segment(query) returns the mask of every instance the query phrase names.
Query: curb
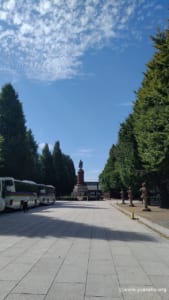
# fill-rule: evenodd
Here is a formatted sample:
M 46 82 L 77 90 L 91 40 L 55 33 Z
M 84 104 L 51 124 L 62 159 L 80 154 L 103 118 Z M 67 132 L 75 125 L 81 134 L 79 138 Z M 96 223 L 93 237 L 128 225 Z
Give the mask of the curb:
M 138 216 L 140 215 L 135 214 L 135 220 L 142 224 L 146 225 L 149 228 L 160 235 L 161 236 L 167 239 L 169 239 L 169 229 L 166 228 L 162 226 L 152 222 L 143 217 Z M 121 212 L 128 216 L 131 216 L 131 212 L 127 211 L 124 209 L 120 207 L 119 208 L 117 204 L 112 204 L 112 203 L 110 204 Z

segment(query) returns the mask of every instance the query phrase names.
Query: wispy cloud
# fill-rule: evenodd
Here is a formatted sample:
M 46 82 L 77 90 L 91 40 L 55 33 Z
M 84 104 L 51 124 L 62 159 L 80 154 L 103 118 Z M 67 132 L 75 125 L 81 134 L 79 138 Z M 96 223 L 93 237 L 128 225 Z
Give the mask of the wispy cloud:
M 94 150 L 89 148 L 82 148 L 78 149 L 74 154 L 71 155 L 75 157 L 80 157 L 81 159 L 86 158 L 92 157 Z
M 60 79 L 70 78 L 78 74 L 81 67 L 83 54 L 90 48 L 99 48 L 104 46 L 111 41 L 117 41 L 119 36 L 126 38 L 126 34 L 131 36 L 132 32 L 129 28 L 129 24 L 135 15 L 137 22 L 132 24 L 133 32 L 132 39 L 137 37 L 141 38 L 141 32 L 143 25 L 139 27 L 139 24 L 149 11 L 151 6 L 151 15 L 155 10 L 160 9 L 160 1 L 156 0 L 149 0 L 149 7 L 146 0 L 139 1 L 137 0 L 83 0 L 35 0 L 1 0 L 0 5 L 0 49 L 1 53 L 0 64 L 5 69 L 13 70 L 21 76 L 25 76 L 28 78 L 48 81 L 52 81 Z

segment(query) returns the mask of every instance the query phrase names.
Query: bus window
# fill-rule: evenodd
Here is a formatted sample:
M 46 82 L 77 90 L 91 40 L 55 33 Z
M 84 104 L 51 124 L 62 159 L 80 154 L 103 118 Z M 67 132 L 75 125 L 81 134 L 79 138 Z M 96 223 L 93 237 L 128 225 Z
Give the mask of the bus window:
M 11 188 L 15 185 L 14 184 L 12 180 L 8 179 L 7 181 L 6 179 L 4 183 L 5 187 L 5 191 L 9 192 L 14 190 Z
M 13 181 L 11 180 L 5 180 L 5 186 L 13 186 Z

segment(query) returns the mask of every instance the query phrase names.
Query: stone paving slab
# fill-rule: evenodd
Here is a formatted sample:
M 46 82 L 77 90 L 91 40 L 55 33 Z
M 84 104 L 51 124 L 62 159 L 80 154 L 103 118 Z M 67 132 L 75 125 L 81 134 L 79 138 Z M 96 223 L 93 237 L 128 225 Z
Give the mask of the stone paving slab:
M 46 256 L 45 258 L 41 258 L 30 271 L 17 286 L 14 290 L 14 293 L 25 293 L 30 294 L 28 293 L 35 294 L 46 294 L 51 285 L 53 281 L 53 279 L 62 262 L 62 261 L 58 259 L 57 261 L 52 259 L 51 257 L 47 259 Z
M 11 300 L 43 300 L 45 299 L 45 295 L 41 295 L 27 294 L 11 294 L 7 296 L 8 297 L 4 299 Z
M 102 275 L 109 275 L 114 274 L 115 276 L 116 271 L 112 260 L 105 259 L 103 260 L 93 259 L 93 260 L 91 259 L 88 266 L 88 274 L 93 275 L 91 274 Z
M 121 297 L 121 294 L 120 294 L 118 281 L 116 276 L 110 275 L 106 275 L 104 274 L 100 275 L 96 274 L 92 275 L 89 274 L 87 279 L 86 296 L 99 297 L 117 297 L 115 298 Z
M 13 281 L 5 280 L 7 281 L 1 280 L 0 281 L 0 300 L 6 299 L 5 298 L 13 288 L 14 288 L 17 283 L 17 281 Z
M 40 207 L 29 210 L 27 214 L 18 211 L 13 213 L 0 215 L 0 300 L 75 300 L 107 300 L 150 299 L 157 300 L 161 299 L 169 300 L 169 241 L 165 239 L 142 224 L 135 222 L 112 206 L 111 202 L 106 201 L 80 202 L 65 202 L 58 201 L 55 205 L 47 207 Z M 131 288 L 136 289 L 131 292 Z M 165 292 L 159 290 L 163 288 Z
M 82 300 L 84 299 L 85 289 L 85 284 L 73 283 L 54 283 L 51 287 L 51 288 L 46 298 L 46 300 Z
M 22 264 L 10 263 L 12 264 L 8 264 L 5 268 L 1 269 L 0 274 L 0 280 L 8 280 L 10 281 L 15 280 L 19 280 L 28 273 L 31 268 L 31 265 L 26 264 Z

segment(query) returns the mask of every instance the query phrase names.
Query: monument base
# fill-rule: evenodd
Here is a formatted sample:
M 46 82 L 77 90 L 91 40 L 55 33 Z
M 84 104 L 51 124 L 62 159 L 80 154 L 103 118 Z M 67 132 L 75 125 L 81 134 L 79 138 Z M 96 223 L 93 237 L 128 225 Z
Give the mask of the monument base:
M 83 200 L 86 200 L 87 196 L 87 192 L 88 190 L 86 185 L 85 184 L 81 185 L 83 184 L 79 184 L 75 185 L 73 192 L 73 195 L 78 198 L 76 199 L 81 201 Z

